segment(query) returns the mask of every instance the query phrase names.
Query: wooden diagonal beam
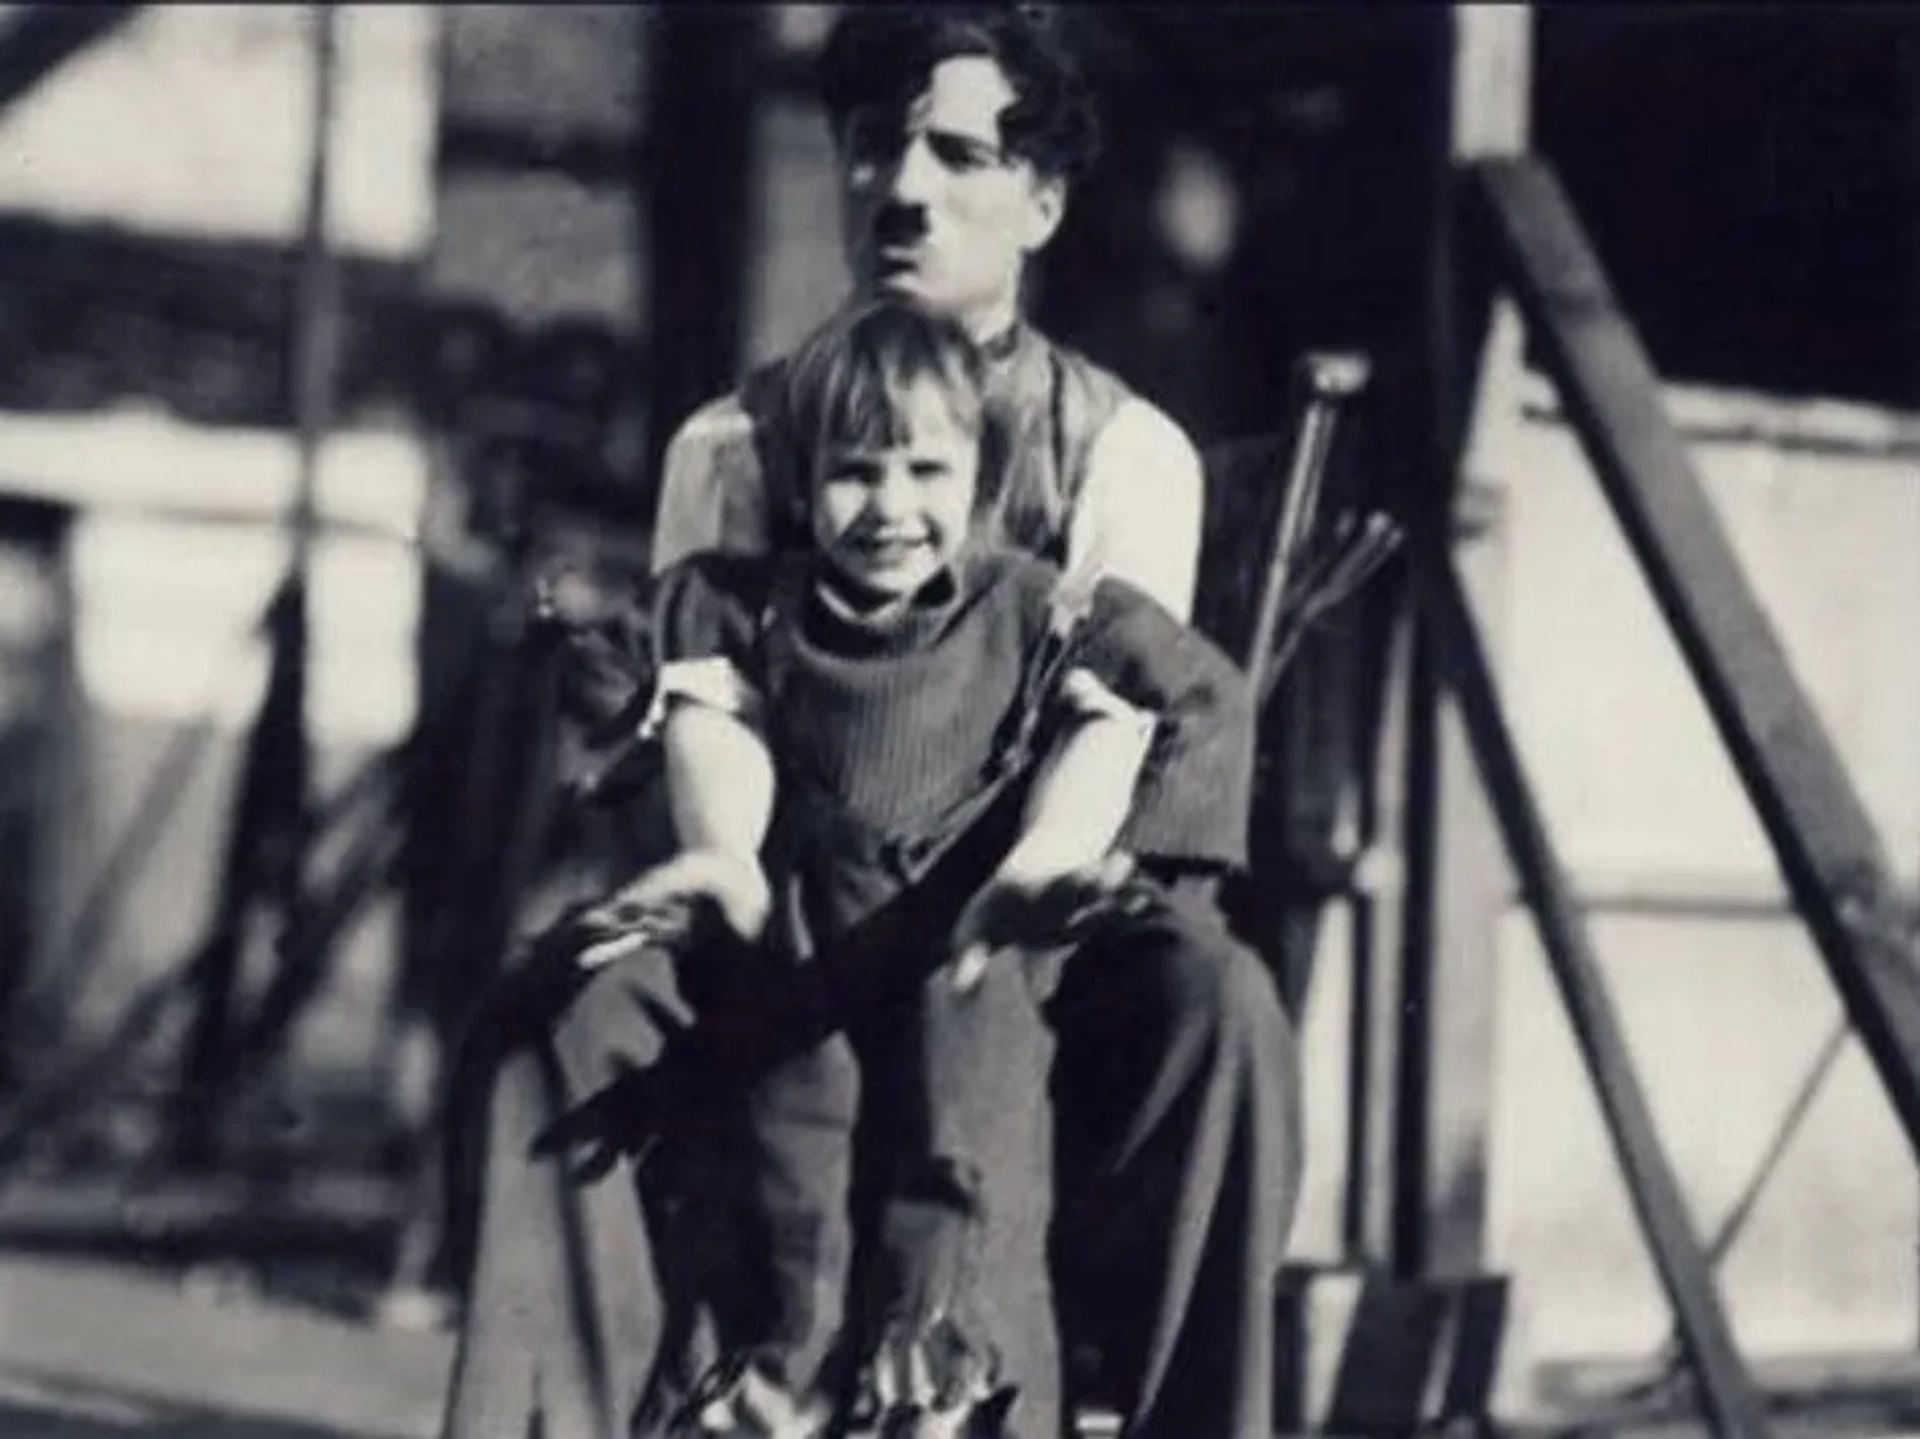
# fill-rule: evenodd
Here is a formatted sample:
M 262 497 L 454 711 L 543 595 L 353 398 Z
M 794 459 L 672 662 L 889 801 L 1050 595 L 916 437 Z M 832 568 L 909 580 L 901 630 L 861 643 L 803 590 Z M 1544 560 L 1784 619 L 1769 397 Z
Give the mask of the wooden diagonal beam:
M 1576 431 L 1704 699 L 1778 859 L 1783 876 L 1915 1151 L 1920 1157 L 1920 977 L 1896 937 L 1897 895 L 1876 829 L 1716 515 L 1683 442 L 1663 409 L 1657 377 L 1552 171 L 1536 160 L 1492 162 L 1476 167 L 1475 179 L 1490 237 Z
M 0 19 L 0 112 L 29 92 L 62 64 L 119 28 L 144 7 L 133 4 L 70 5 L 36 4 L 11 7 Z
M 1473 753 L 1521 888 L 1537 923 L 1546 956 L 1588 1073 L 1634 1207 L 1696 1376 L 1707 1415 L 1721 1439 L 1755 1439 L 1768 1433 L 1765 1411 L 1736 1349 L 1715 1288 L 1710 1261 L 1696 1235 L 1627 1049 L 1624 1033 L 1569 882 L 1534 800 L 1496 692 L 1495 682 L 1457 573 L 1448 568 L 1428 587 L 1426 615 L 1450 689 L 1460 704 Z

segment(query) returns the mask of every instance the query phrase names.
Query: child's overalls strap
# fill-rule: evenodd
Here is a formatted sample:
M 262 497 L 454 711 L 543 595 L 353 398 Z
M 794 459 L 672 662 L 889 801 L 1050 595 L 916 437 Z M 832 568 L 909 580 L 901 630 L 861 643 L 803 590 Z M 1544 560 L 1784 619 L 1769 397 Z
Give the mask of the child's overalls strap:
M 781 698 L 795 661 L 795 639 L 802 620 L 811 579 L 812 566 L 808 555 L 790 552 L 775 562 L 766 595 L 758 620 L 756 641 L 759 654 L 766 712 L 770 715 L 779 714 Z
M 1024 669 L 1020 698 L 1010 728 L 1001 736 L 990 764 L 995 776 L 1013 773 L 1027 763 L 1049 701 L 1075 654 L 1080 627 L 1091 610 L 1098 576 L 1072 573 L 1062 575 L 1049 598 L 1047 623 Z

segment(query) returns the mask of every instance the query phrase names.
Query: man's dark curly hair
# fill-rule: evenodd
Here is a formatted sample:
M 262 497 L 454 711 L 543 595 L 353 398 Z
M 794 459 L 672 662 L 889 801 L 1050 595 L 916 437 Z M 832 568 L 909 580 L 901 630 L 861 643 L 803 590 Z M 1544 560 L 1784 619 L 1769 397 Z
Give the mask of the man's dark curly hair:
M 903 109 L 924 89 L 935 66 L 960 56 L 986 56 L 1000 65 L 1017 97 L 1001 117 L 1001 142 L 1008 153 L 1028 161 L 1043 176 L 1072 182 L 1092 166 L 1100 148 L 1096 100 L 1064 35 L 1054 6 L 1003 3 L 847 6 L 819 56 L 818 87 L 835 135 L 841 134 L 850 114 L 869 107 Z

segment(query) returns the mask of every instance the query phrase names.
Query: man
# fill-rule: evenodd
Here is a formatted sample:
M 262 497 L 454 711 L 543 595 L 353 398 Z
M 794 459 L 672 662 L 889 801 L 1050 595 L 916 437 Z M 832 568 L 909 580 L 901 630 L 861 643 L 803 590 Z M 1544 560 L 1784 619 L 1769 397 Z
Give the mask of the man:
M 850 7 L 821 57 L 822 91 L 839 154 L 849 261 L 861 293 L 899 295 L 960 319 L 990 357 L 989 398 L 1012 416 L 994 520 L 1007 538 L 1069 566 L 1125 578 L 1183 618 L 1191 613 L 1201 529 L 1202 473 L 1192 445 L 1169 419 L 1106 372 L 1040 336 L 1020 315 L 1027 267 L 1060 225 L 1071 184 L 1094 156 L 1092 98 L 1032 7 Z M 1105 1387 L 1137 1439 L 1268 1439 L 1272 1429 L 1273 1287 L 1298 1188 L 1299 1143 L 1293 1038 L 1269 976 L 1221 931 L 1176 921 L 1147 944 L 1084 947 L 1069 960 L 1047 1015 L 1055 1031 L 1056 1165 L 1032 1183 L 1054 1194 L 1056 1284 L 1069 1341 L 1099 1349 Z M 474 1268 L 447 1432 L 523 1436 L 535 1411 L 548 1438 L 649 1431 L 675 1384 L 688 1381 L 684 1304 L 666 1291 L 719 1282 L 727 1258 L 653 1230 L 663 1187 L 637 1160 L 616 1158 L 611 1178 L 581 1185 L 529 1136 L 662 1050 L 673 1016 L 637 1034 L 612 1022 L 613 1007 L 574 1003 L 538 1045 L 498 1065 L 485 1092 L 485 1161 Z M 777 365 L 693 415 L 669 445 L 653 554 L 659 568 L 703 547 L 754 550 L 803 540 L 799 460 L 809 445 L 780 407 Z M 721 1402 L 716 1423 L 779 1429 Z M 724 1173 L 706 1203 L 724 1207 Z
M 1093 159 L 1097 135 L 1091 96 L 1039 21 L 1012 7 L 918 7 L 882 12 L 843 21 L 821 59 L 821 88 L 840 159 L 844 234 L 856 285 L 868 295 L 899 294 L 955 316 L 989 351 L 997 397 L 1020 412 L 1026 439 L 1012 461 L 1025 484 L 1006 519 L 1012 536 L 1070 565 L 1094 563 L 1133 582 L 1183 619 L 1191 612 L 1201 532 L 1203 489 L 1200 461 L 1190 441 L 1168 417 L 1103 370 L 1048 342 L 1021 319 L 1027 263 L 1045 247 L 1064 216 L 1069 186 Z M 708 403 L 683 425 L 668 447 L 653 555 L 655 572 L 700 548 L 760 549 L 784 536 L 797 498 L 785 454 L 771 453 L 763 387 L 750 381 L 744 391 Z

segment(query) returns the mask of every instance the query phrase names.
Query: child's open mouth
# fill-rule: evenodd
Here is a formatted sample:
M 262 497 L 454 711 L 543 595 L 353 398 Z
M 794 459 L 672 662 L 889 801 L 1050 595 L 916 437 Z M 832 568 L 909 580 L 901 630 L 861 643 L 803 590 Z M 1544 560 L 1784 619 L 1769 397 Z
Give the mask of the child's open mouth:
M 870 563 L 883 564 L 896 563 L 915 554 L 930 542 L 922 537 L 872 537 L 855 541 L 852 548 Z

